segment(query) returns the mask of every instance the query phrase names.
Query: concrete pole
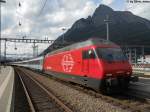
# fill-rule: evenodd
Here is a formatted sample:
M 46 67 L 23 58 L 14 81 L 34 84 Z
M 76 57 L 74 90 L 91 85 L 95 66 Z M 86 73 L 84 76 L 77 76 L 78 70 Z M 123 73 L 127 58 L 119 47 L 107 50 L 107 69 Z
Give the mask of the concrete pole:
M 129 50 L 129 61 L 131 65 L 132 63 L 132 52 L 130 48 Z
M 36 45 L 35 41 L 33 44 L 33 57 L 39 56 L 38 55 L 38 45 Z
M 35 57 L 35 41 L 33 44 L 33 57 Z
M 104 21 L 106 25 L 107 35 L 107 40 L 110 40 L 109 37 L 110 36 L 109 31 L 109 24 L 111 21 L 110 22 L 109 17 L 110 16 L 106 15 L 106 19 Z
M 64 37 L 64 35 L 66 28 L 62 28 L 63 34 L 63 44 L 65 42 Z
M 135 67 L 137 64 L 137 56 L 136 47 L 134 51 L 135 51 Z
M 109 40 L 109 23 L 107 21 L 106 25 L 107 33 L 107 40 Z
M 145 53 L 144 52 L 144 46 L 142 46 L 142 62 L 143 64 L 145 59 L 144 58 Z
M 6 49 L 7 41 L 6 39 L 5 41 L 5 45 L 3 46 L 5 46 L 4 51 L 4 55 L 5 61 L 6 63 L 6 51 L 7 47 Z
M 1 0 L 0 2 L 0 74 L 1 72 Z
M 34 46 L 36 47 L 35 51 L 36 49 L 36 56 L 38 56 L 38 45 Z
M 1 72 L 1 3 L 6 3 L 6 1 L 2 0 L 0 0 L 0 74 Z

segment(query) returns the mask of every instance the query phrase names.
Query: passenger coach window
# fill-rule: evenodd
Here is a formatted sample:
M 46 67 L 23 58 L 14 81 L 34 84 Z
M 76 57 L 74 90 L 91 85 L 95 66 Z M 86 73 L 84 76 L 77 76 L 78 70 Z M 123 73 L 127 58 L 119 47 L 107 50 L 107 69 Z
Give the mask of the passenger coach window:
M 85 59 L 94 59 L 96 57 L 94 52 L 91 48 L 90 50 L 86 50 L 82 52 L 82 58 Z

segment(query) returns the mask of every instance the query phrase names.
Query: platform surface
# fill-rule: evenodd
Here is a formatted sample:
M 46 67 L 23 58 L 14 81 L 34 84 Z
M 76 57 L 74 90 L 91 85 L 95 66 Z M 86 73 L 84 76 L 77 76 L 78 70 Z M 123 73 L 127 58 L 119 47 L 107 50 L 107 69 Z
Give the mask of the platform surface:
M 13 68 L 9 66 L 5 67 L 1 66 L 0 81 L 0 112 L 10 112 L 12 97 L 13 90 L 14 80 L 14 72 Z

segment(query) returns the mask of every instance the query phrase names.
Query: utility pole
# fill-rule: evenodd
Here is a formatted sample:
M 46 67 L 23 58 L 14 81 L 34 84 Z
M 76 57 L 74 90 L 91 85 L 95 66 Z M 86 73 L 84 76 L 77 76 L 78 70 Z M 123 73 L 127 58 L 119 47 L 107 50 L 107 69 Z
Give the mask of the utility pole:
M 130 48 L 129 50 L 129 61 L 131 65 L 132 63 L 132 52 Z
M 34 41 L 33 46 L 33 57 L 35 57 L 35 50 L 36 46 Z
M 111 20 L 109 20 L 109 15 L 106 15 L 106 19 L 104 21 L 106 25 L 107 35 L 107 40 L 109 40 L 109 22 L 110 24 Z
M 142 61 L 143 65 L 145 61 L 145 55 L 144 50 L 144 46 L 142 46 Z
M 33 57 L 39 56 L 38 55 L 38 45 L 35 44 L 35 41 L 33 44 Z
M 4 49 L 4 56 L 5 60 L 4 58 L 5 62 L 6 63 L 6 52 L 7 46 L 6 48 L 7 42 L 7 40 L 5 40 Z M 5 65 L 6 65 L 7 64 L 5 64 Z
M 1 3 L 6 3 L 6 1 L 2 0 L 0 0 L 0 40 L 1 38 Z M 0 74 L 1 72 L 1 39 L 0 41 Z
M 66 28 L 62 28 L 63 34 L 63 44 L 64 42 L 64 35 Z
M 135 67 L 137 64 L 137 54 L 136 47 L 134 50 L 134 54 L 135 58 L 134 56 L 135 62 Z

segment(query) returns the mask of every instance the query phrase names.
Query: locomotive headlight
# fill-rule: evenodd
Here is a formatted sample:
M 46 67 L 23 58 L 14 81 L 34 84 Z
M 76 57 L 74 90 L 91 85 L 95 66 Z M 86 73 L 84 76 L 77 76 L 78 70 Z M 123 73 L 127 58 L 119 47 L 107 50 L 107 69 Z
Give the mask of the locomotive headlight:
M 106 76 L 112 76 L 112 74 L 106 74 Z

